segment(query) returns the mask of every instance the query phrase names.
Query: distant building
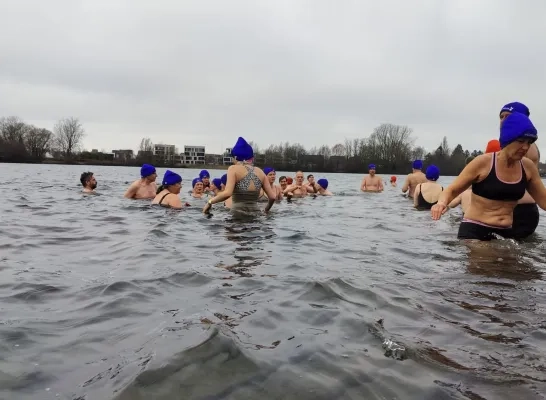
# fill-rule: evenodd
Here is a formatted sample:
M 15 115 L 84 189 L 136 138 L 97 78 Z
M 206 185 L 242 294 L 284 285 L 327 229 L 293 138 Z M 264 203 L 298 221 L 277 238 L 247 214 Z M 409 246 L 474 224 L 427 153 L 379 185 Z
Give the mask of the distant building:
M 129 150 L 112 150 L 113 155 L 114 159 L 115 160 L 123 162 L 129 161 L 133 159 L 134 158 L 134 154 L 132 149 L 127 149 Z
M 222 164 L 225 165 L 229 165 L 233 164 L 233 158 L 231 155 L 232 148 L 226 148 L 226 149 L 223 155 Z
M 154 144 L 153 156 L 155 161 L 160 163 L 169 164 L 173 164 L 181 162 L 175 145 Z
M 190 165 L 201 164 L 205 164 L 205 146 L 184 146 L 184 153 L 181 154 L 182 164 Z
M 205 164 L 208 165 L 221 165 L 222 163 L 223 155 L 219 154 L 205 154 Z

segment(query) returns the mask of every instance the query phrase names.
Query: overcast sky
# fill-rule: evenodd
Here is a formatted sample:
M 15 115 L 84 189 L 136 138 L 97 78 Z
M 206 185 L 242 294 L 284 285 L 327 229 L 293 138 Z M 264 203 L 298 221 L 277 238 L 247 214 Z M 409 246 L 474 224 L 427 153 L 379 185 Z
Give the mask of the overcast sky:
M 284 141 L 299 142 L 308 148 L 366 136 L 383 121 L 412 127 L 418 144 L 429 150 L 436 148 L 445 134 L 452 148 L 459 142 L 467 149 L 483 149 L 488 140 L 498 136 L 498 115 L 502 105 L 515 100 L 527 104 L 540 134 L 546 125 L 545 81 L 546 61 L 546 0 L 381 0 L 305 1 L 289 0 L 207 1 L 173 0 L 0 0 L 0 116 L 16 115 L 28 122 L 51 130 L 56 120 L 67 115 L 79 118 L 86 129 L 85 149 L 137 148 L 142 137 L 150 137 L 154 143 L 207 146 L 207 153 L 218 152 L 234 143 L 239 135 L 264 147 Z

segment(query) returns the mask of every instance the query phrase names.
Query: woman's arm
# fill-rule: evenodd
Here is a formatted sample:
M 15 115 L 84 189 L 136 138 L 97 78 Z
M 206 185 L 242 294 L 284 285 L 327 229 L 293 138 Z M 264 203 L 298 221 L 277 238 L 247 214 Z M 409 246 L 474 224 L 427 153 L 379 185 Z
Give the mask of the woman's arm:
M 276 192 L 270 184 L 265 175 L 264 174 L 264 178 L 262 182 L 262 187 L 268 196 L 269 201 L 267 207 L 266 205 L 265 211 L 267 212 L 270 210 L 276 199 Z
M 171 208 L 176 209 L 182 209 L 183 207 L 179 196 L 177 195 L 173 195 L 175 196 L 170 196 L 170 198 L 168 200 L 168 204 Z
M 527 190 L 532 197 L 541 209 L 546 210 L 546 189 L 540 177 L 539 171 L 534 163 L 529 159 L 523 158 L 524 167 L 527 175 L 529 177 Z

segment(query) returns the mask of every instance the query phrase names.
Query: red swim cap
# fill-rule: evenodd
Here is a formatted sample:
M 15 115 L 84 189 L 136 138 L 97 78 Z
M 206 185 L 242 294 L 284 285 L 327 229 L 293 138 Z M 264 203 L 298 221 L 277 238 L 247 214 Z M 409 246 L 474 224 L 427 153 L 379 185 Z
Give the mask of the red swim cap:
M 391 176 L 391 180 L 390 178 L 391 182 L 396 182 L 396 178 L 397 180 L 396 176 Z
M 293 178 L 289 177 L 287 177 L 287 184 L 292 184 L 293 182 Z
M 495 140 L 490 140 L 487 144 L 486 148 L 485 153 L 491 153 L 500 151 L 501 149 L 499 140 L 493 139 Z

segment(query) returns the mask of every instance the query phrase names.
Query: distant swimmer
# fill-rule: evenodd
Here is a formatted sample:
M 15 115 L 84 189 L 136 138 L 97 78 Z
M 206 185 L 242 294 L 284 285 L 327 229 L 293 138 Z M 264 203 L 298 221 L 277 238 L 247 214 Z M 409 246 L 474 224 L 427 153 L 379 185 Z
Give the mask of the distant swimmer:
M 210 185 L 210 175 L 208 171 L 206 170 L 202 170 L 199 175 L 199 179 L 200 177 L 202 184 L 203 182 L 203 192 L 206 193 L 210 191 L 211 190 Z
M 210 190 L 211 188 L 211 194 L 216 195 L 222 190 L 222 182 L 220 178 L 216 178 L 211 181 Z
M 364 177 L 361 184 L 361 191 L 368 192 L 380 192 L 384 190 L 383 183 L 381 177 L 375 174 L 376 170 L 375 164 L 369 164 L 369 174 Z
M 390 181 L 390 183 L 392 187 L 396 187 L 397 186 L 396 182 L 397 178 L 396 176 L 391 176 Z
M 534 233 L 539 223 L 539 212 L 535 201 L 527 191 L 523 198 L 518 201 L 518 205 L 515 207 L 513 217 L 513 234 L 515 239 L 522 239 L 527 237 Z M 519 112 L 529 117 L 530 113 L 529 108 L 523 104 L 518 102 L 514 102 L 506 105 L 502 108 L 499 115 L 501 127 L 505 118 L 513 112 Z M 540 152 L 535 142 L 529 148 L 525 157 L 529 159 L 538 167 L 540 159 Z
M 460 225 L 458 235 L 458 239 L 475 239 L 485 241 L 493 240 L 498 236 L 506 238 L 513 237 L 512 226 L 514 209 L 520 199 L 524 197 L 526 188 L 542 209 L 546 209 L 546 189 L 540 178 L 536 165 L 530 160 L 524 157 L 530 147 L 539 137 L 536 129 L 528 117 L 520 113 L 512 113 L 506 117 L 500 129 L 500 143 L 502 150 L 497 153 L 491 153 L 479 155 L 467 165 L 451 185 L 446 188 L 440 197 L 437 204 L 431 208 L 431 215 L 434 220 L 438 220 L 447 210 L 447 205 L 471 185 L 472 191 L 470 204 Z
M 203 209 L 203 213 L 209 213 L 212 205 L 226 200 L 231 198 L 233 208 L 246 205 L 256 204 L 259 197 L 261 187 L 268 194 L 269 201 L 265 209 L 267 213 L 275 202 L 276 197 L 275 192 L 269 183 L 265 174 L 261 169 L 252 165 L 254 155 L 252 147 L 240 136 L 237 142 L 233 148 L 231 153 L 235 160 L 235 164 L 229 167 L 227 173 L 227 181 L 225 186 L 225 190 L 209 200 Z
M 157 176 L 155 167 L 151 165 L 147 164 L 143 164 L 140 171 L 141 178 L 135 181 L 131 184 L 127 190 L 124 195 L 125 198 L 140 199 L 153 199 L 156 195 L 157 188 L 156 184 L 156 180 Z
M 280 187 L 280 186 L 275 185 L 276 176 L 276 172 L 273 168 L 269 167 L 265 167 L 262 171 L 266 174 L 267 180 L 275 192 L 276 194 L 276 200 L 282 200 L 283 196 L 283 192 Z M 268 197 L 266 192 L 265 192 L 263 188 L 260 191 L 260 200 L 263 200 L 268 201 Z
M 408 197 L 413 198 L 415 189 L 418 184 L 427 182 L 426 176 L 422 171 L 423 165 L 422 160 L 414 160 L 412 167 L 412 173 L 408 174 L 408 175 L 401 189 L 403 193 L 408 192 Z
M 471 187 L 469 187 L 462 193 L 453 200 L 448 206 L 450 208 L 455 208 L 460 205 L 462 209 L 464 214 L 468 208 L 470 204 L 472 191 Z M 473 156 L 469 156 L 465 161 L 465 165 L 468 165 L 474 158 Z M 499 146 L 500 148 L 500 143 Z
M 328 190 L 327 189 L 329 184 L 327 179 L 323 178 L 317 181 L 317 194 L 323 196 L 332 196 L 333 194 Z
M 287 188 L 282 193 L 288 197 L 300 198 L 308 195 L 308 191 L 307 186 L 304 185 L 304 173 L 301 171 L 297 171 L 294 183 L 288 185 Z
M 418 209 L 429 210 L 437 203 L 440 196 L 443 191 L 443 187 L 437 183 L 440 173 L 439 168 L 434 165 L 430 165 L 427 169 L 425 175 L 427 179 L 427 182 L 418 184 L 415 189 L 414 194 L 414 207 Z
M 283 176 L 279 177 L 279 185 L 281 189 L 281 192 L 285 192 L 284 191 L 288 185 L 287 178 L 286 176 Z
M 192 182 L 192 189 L 193 187 L 192 194 L 191 194 L 193 198 L 202 198 L 205 196 L 204 191 L 204 185 L 201 179 L 202 178 L 194 178 Z
M 307 182 L 304 183 L 304 187 L 306 188 L 308 193 L 317 193 L 318 189 L 317 181 L 316 183 L 315 180 L 314 175 L 310 174 L 307 177 Z
M 93 172 L 83 172 L 80 177 L 80 181 L 83 187 L 83 188 L 82 192 L 88 194 L 96 194 L 95 190 L 97 186 L 97 182 L 95 177 L 94 176 Z
M 157 194 L 153 200 L 151 205 L 158 205 L 175 209 L 182 209 L 182 204 L 179 195 L 182 185 L 182 177 L 179 175 L 169 170 L 167 170 L 164 175 L 161 186 L 157 190 Z

